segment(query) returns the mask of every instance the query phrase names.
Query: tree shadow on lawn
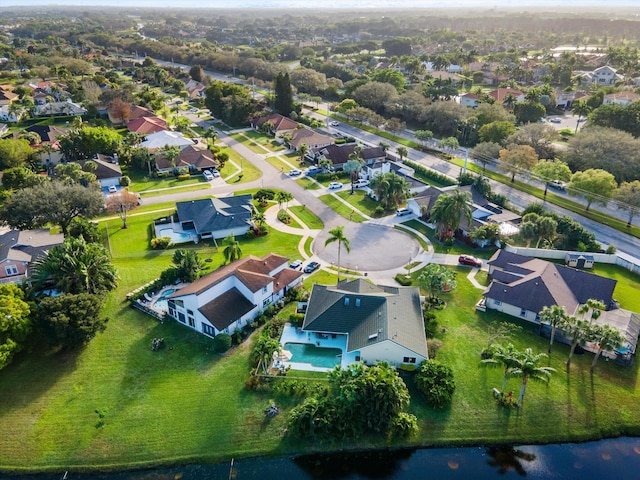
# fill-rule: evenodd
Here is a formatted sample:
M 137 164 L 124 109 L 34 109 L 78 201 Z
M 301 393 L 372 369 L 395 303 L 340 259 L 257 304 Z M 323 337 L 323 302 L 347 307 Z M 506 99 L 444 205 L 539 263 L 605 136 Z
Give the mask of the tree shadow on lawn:
M 54 349 L 43 344 L 38 344 L 25 349 L 14 357 L 13 362 L 0 372 L 0 390 L 2 394 L 2 402 L 0 402 L 0 418 L 15 410 L 22 408 L 28 404 L 35 404 L 40 397 L 46 394 L 60 380 L 75 371 L 78 357 L 84 349 L 66 350 Z

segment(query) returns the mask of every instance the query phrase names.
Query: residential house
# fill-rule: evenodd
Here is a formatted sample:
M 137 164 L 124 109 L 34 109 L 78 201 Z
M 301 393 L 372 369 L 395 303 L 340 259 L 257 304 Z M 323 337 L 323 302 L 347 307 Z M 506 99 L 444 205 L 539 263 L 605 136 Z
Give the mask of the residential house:
M 589 72 L 591 75 L 587 77 L 591 84 L 595 83 L 599 85 L 615 85 L 616 82 L 624 80 L 624 76 L 617 73 L 617 69 L 607 65 L 601 67 L 597 68 L 591 72 Z
M 58 138 L 67 133 L 67 129 L 60 128 L 52 125 L 33 125 L 26 128 L 25 131 L 37 133 L 41 140 L 40 144 L 35 147 L 42 147 L 43 145 L 47 145 L 51 146 L 51 151 L 43 151 L 40 155 L 40 161 L 47 166 L 52 166 L 58 164 L 62 159 L 62 155 L 59 150 L 59 143 Z
M 491 309 L 540 325 L 539 313 L 545 307 L 556 305 L 562 306 L 569 315 L 581 316 L 578 310 L 590 299 L 595 299 L 606 304 L 606 309 L 595 322 L 601 325 L 608 324 L 620 331 L 625 339 L 625 344 L 618 354 L 610 351 L 607 355 L 613 358 L 620 356 L 628 357 L 635 354 L 640 326 L 640 314 L 619 309 L 612 296 L 618 281 L 573 268 L 499 249 L 488 262 L 491 285 L 483 292 L 484 301 L 479 302 L 479 309 Z M 585 349 L 593 352 L 598 348 L 594 345 L 586 344 Z M 562 332 L 559 332 L 559 340 L 563 338 Z
M 246 233 L 250 227 L 253 214 L 252 194 L 212 198 L 197 200 L 192 200 L 176 203 L 178 221 L 183 232 L 194 232 L 198 239 L 212 239 L 225 238 L 231 234 L 242 235 Z
M 10 105 L 10 104 L 19 99 L 19 95 L 14 93 L 11 89 L 5 88 L 0 88 L 0 106 Z
M 225 265 L 173 293 L 168 299 L 168 308 L 169 316 L 189 327 L 210 337 L 223 333 L 232 334 L 237 329 L 244 327 L 259 315 L 266 307 L 282 298 L 288 290 L 295 287 L 301 283 L 302 272 L 288 268 L 288 259 L 272 253 L 262 257 L 248 256 Z
M 566 91 L 559 89 L 555 89 L 554 93 L 556 100 L 556 108 L 561 108 L 565 110 L 571 109 L 573 103 L 575 99 L 576 93 L 575 91 Z
M 430 211 L 438 197 L 443 194 L 457 190 L 459 187 L 455 185 L 453 186 L 440 188 L 433 186 L 429 186 L 418 194 L 407 201 L 407 208 L 414 214 L 419 217 L 424 215 L 428 217 Z
M 204 95 L 206 89 L 205 85 L 192 79 L 185 84 L 185 89 L 189 95 L 190 98 L 196 98 Z
M 122 112 L 113 110 L 110 108 L 106 109 L 108 114 L 110 122 L 117 124 L 124 123 L 141 118 L 148 117 L 156 117 L 156 113 L 147 108 L 136 105 L 131 105 L 128 116 L 125 120 L 121 115 Z
M 357 145 L 355 143 L 338 145 L 334 144 L 312 150 L 316 163 L 324 159 L 330 159 L 335 170 L 341 170 L 346 162 L 349 160 L 349 156 L 354 152 Z M 359 156 L 363 161 L 365 167 L 373 165 L 386 160 L 386 154 L 383 148 L 379 147 L 365 147 L 359 152 Z
M 619 92 L 613 93 L 605 95 L 603 100 L 603 104 L 614 104 L 622 106 L 627 106 L 639 100 L 640 100 L 640 95 L 634 92 L 630 91 L 621 91 Z
M 16 111 L 13 111 L 11 105 L 0 105 L 0 121 L 11 122 L 11 123 L 18 122 L 25 114 L 25 110 L 22 108 Z
M 42 116 L 72 116 L 83 115 L 87 113 L 86 109 L 80 105 L 69 100 L 68 101 L 52 102 L 36 106 L 34 115 L 37 117 Z
M 139 145 L 151 151 L 157 151 L 168 146 L 176 146 L 180 149 L 183 149 L 190 145 L 194 145 L 194 141 L 185 137 L 182 133 L 173 131 L 163 130 L 148 135 L 145 140 Z
M 217 169 L 220 164 L 211 151 L 205 148 L 201 148 L 195 145 L 189 145 L 182 150 L 172 164 L 162 153 L 158 153 L 155 157 L 156 170 L 159 172 L 168 172 L 178 168 L 187 168 L 191 171 L 200 172 L 204 170 Z
M 251 127 L 257 130 L 266 122 L 270 122 L 272 125 L 270 132 L 275 135 L 282 136 L 288 133 L 292 133 L 300 127 L 298 123 L 285 116 L 278 114 L 270 114 L 272 115 L 265 116 L 251 120 Z
M 101 154 L 97 154 L 94 158 L 90 159 L 98 166 L 94 172 L 97 180 L 103 189 L 107 188 L 110 186 L 118 186 L 122 177 L 122 171 L 118 163 L 117 155 L 111 156 Z M 86 161 L 81 163 L 84 167 Z
M 309 151 L 331 145 L 335 143 L 335 139 L 331 136 L 319 133 L 313 130 L 306 128 L 300 128 L 293 131 L 291 135 L 291 140 L 289 141 L 289 145 L 292 150 L 297 151 L 303 143 L 309 147 Z
M 0 276 L 0 284 L 9 283 L 20 283 L 28 277 L 28 269 L 33 262 L 48 252 L 52 247 L 63 243 L 64 239 L 64 234 L 50 234 L 49 229 L 27 230 L 22 231 L 18 230 L 5 230 L 0 235 Z
M 309 299 L 302 328 L 311 342 L 317 345 L 327 338 L 346 337 L 346 350 L 343 354 L 353 356 L 354 360 L 370 364 L 380 361 L 385 361 L 396 368 L 405 365 L 417 365 L 428 358 L 427 344 L 425 335 L 419 289 L 415 287 L 378 286 L 361 279 L 341 281 L 338 285 L 326 285 L 314 284 Z
M 155 116 L 148 117 L 141 117 L 127 121 L 127 128 L 130 132 L 137 133 L 144 136 L 165 130 L 169 130 L 167 122 L 162 118 Z
M 451 73 L 447 71 L 439 70 L 435 70 L 427 73 L 427 77 L 433 78 L 434 79 L 438 79 L 442 81 L 451 81 L 451 85 L 455 85 L 464 79 L 461 76 L 455 73 Z
M 480 102 L 480 98 L 478 95 L 471 93 L 466 93 L 462 95 L 460 95 L 459 100 L 461 105 L 472 108 L 476 108 L 479 104 Z
M 525 100 L 525 94 L 518 90 L 510 88 L 499 88 L 489 92 L 488 95 L 495 99 L 495 102 L 502 105 L 505 101 L 508 95 L 512 95 L 515 99 L 516 102 L 521 102 Z

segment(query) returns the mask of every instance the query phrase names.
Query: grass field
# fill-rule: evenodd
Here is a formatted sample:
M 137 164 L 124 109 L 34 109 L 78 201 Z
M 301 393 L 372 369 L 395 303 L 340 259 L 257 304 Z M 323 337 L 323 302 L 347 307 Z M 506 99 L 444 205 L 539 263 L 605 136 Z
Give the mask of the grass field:
M 332 195 L 330 194 L 326 194 L 319 197 L 318 198 L 326 204 L 337 213 L 343 217 L 352 221 L 357 222 L 363 222 L 367 220 L 367 219 L 358 213 L 348 205 L 345 204 Z
M 162 190 L 157 190 L 145 191 L 139 193 L 142 198 L 155 196 L 178 193 L 190 191 L 205 190 L 210 190 L 210 184 L 200 184 L 195 184 L 176 187 L 173 187 L 169 190 L 164 189 Z
M 113 258 L 120 276 L 119 288 L 108 297 L 105 313 L 109 318 L 107 329 L 82 350 L 63 352 L 29 349 L 18 355 L 10 366 L 0 371 L 0 469 L 34 471 L 129 468 L 174 463 L 222 461 L 242 457 L 344 449 L 401 446 L 382 437 L 370 436 L 351 442 L 317 444 L 284 436 L 287 414 L 301 399 L 245 390 L 251 339 L 222 356 L 213 353 L 210 340 L 174 322 L 159 322 L 130 308 L 124 299 L 127 292 L 157 277 L 169 265 L 174 250 L 149 251 L 150 222 L 158 213 L 130 217 L 130 228 L 122 231 L 120 219 L 100 223 L 103 233 L 108 222 Z M 460 445 L 513 442 L 528 443 L 584 440 L 617 435 L 640 435 L 640 412 L 638 408 L 638 362 L 628 369 L 601 359 L 593 373 L 589 369 L 593 354 L 576 355 L 569 373 L 564 369 L 569 347 L 557 343 L 547 363 L 557 370 L 549 385 L 530 382 L 522 410 L 505 410 L 495 405 L 490 389 L 501 386 L 502 371 L 481 366 L 479 354 L 488 342 L 488 328 L 498 320 L 514 320 L 499 314 L 475 312 L 474 305 L 482 294 L 466 278 L 467 268 L 457 268 L 458 289 L 443 295 L 448 307 L 436 313 L 442 345 L 435 358 L 455 370 L 456 389 L 451 406 L 437 411 L 428 408 L 414 387 L 411 374 L 403 375 L 412 395 L 409 411 L 417 415 L 420 433 L 405 445 Z M 267 237 L 240 240 L 243 253 L 261 255 L 272 251 L 295 259 L 299 238 L 272 231 Z M 598 271 L 619 279 L 616 295 L 623 307 L 640 312 L 640 278 L 617 268 L 598 266 Z M 519 348 L 531 347 L 537 352 L 547 351 L 547 340 L 537 335 L 536 327 L 526 323 L 513 341 Z M 215 268 L 222 263 L 222 253 L 208 243 L 186 247 L 196 249 Z M 314 283 L 335 283 L 337 275 L 321 270 L 305 279 L 307 289 Z M 278 417 L 267 420 L 262 411 L 274 400 L 282 410 Z M 163 337 L 167 348 L 156 353 L 149 350 L 152 338 Z M 511 378 L 506 388 L 517 395 L 521 380 Z
M 380 203 L 367 196 L 364 190 L 355 189 L 352 196 L 350 188 L 347 184 L 347 190 L 337 191 L 337 195 L 361 212 L 371 217 L 378 217 L 388 215 L 393 212 L 383 212 L 382 215 L 377 215 L 375 211 L 378 206 L 380 206 Z
M 313 229 L 322 229 L 324 226 L 323 222 L 312 212 L 304 206 L 293 206 L 288 209 L 301 220 L 308 228 Z
M 434 249 L 435 253 L 441 253 L 458 255 L 461 254 L 468 254 L 476 256 L 480 258 L 487 259 L 495 252 L 495 248 L 473 248 L 458 241 L 454 242 L 454 245 L 448 246 L 439 241 L 436 237 L 435 231 L 419 221 L 415 220 L 409 220 L 399 225 L 405 225 L 425 235 L 431 242 Z

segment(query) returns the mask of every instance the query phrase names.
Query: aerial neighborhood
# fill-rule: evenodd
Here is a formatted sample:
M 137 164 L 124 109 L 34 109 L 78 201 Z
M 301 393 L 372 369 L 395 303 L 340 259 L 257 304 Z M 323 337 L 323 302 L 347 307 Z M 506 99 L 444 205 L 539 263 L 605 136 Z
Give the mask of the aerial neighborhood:
M 131 468 L 194 461 L 227 462 L 234 458 L 338 450 L 497 443 L 569 442 L 639 433 L 637 348 L 640 331 L 640 66 L 637 20 L 592 20 L 587 35 L 575 13 L 559 18 L 510 16 L 506 27 L 493 14 L 455 23 L 446 15 L 415 16 L 400 10 L 386 23 L 368 12 L 307 16 L 209 11 L 95 10 L 52 9 L 47 14 L 0 6 L 0 392 L 0 470 L 27 473 Z

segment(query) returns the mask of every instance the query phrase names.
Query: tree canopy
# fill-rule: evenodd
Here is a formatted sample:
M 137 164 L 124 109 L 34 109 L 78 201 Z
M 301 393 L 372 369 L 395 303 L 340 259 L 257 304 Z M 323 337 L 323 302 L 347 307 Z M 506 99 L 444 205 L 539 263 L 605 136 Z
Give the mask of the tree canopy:
M 22 290 L 18 285 L 12 284 L 0 284 L 0 370 L 10 363 L 14 355 L 22 349 L 28 336 L 31 331 L 30 308 L 29 304 L 24 301 L 24 295 Z
M 610 173 L 602 169 L 589 169 L 584 171 L 580 171 L 573 174 L 567 188 L 569 193 L 576 196 L 583 196 L 587 201 L 587 205 L 586 210 L 588 210 L 594 201 L 605 206 L 611 198 L 617 186 L 614 176 Z

